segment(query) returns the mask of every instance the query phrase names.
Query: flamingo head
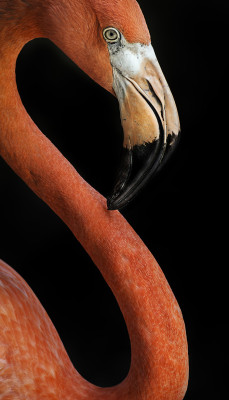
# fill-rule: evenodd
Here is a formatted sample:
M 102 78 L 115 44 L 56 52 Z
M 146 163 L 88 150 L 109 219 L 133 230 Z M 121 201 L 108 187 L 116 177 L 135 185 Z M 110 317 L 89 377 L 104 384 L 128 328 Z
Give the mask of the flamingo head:
M 136 0 L 94 0 L 82 1 L 66 0 L 61 3 L 52 1 L 49 14 L 51 18 L 50 27 L 53 23 L 59 28 L 50 30 L 51 39 L 83 70 L 93 79 L 107 90 L 116 95 L 119 103 L 121 118 L 124 134 L 123 153 L 119 170 L 112 194 L 108 199 L 108 209 L 119 209 L 126 206 L 152 176 L 156 173 L 175 147 L 180 129 L 179 117 L 173 97 L 159 65 L 150 39 L 150 35 L 143 14 Z M 61 16 L 68 22 L 61 24 Z

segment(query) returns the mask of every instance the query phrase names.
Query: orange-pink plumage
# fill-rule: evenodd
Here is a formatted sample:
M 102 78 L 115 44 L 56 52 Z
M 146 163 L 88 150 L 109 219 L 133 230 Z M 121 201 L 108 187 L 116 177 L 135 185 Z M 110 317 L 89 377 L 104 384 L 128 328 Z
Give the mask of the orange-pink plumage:
M 68 226 L 98 267 L 116 297 L 126 322 L 131 341 L 131 367 L 128 375 L 122 383 L 112 388 L 99 388 L 85 381 L 74 368 L 52 323 L 39 301 L 24 280 L 10 267 L 1 260 L 0 265 L 0 400 L 59 400 L 97 400 L 179 400 L 183 399 L 187 387 L 188 371 L 187 343 L 183 318 L 175 298 L 157 262 L 141 240 L 118 211 L 107 211 L 105 199 L 84 181 L 71 165 L 41 132 L 25 111 L 18 93 L 15 78 L 15 65 L 18 54 L 26 42 L 36 37 L 48 37 L 58 45 L 89 75 L 108 90 L 113 93 L 113 78 L 108 49 L 101 32 L 107 26 L 116 25 L 130 43 L 138 43 L 148 46 L 150 38 L 141 10 L 135 0 L 116 0 L 112 3 L 101 0 L 50 0 L 46 2 L 17 0 L 13 2 L 0 0 L 0 154 L 12 168 L 40 198 L 44 200 Z

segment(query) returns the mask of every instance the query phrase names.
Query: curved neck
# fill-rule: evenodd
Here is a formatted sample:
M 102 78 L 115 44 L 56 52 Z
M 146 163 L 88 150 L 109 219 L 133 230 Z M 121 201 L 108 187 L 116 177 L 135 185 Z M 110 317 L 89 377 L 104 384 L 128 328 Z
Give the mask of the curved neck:
M 182 399 L 185 391 L 187 378 L 187 348 L 185 331 L 181 312 L 172 292 L 162 272 L 152 255 L 118 211 L 107 211 L 105 199 L 84 181 L 72 166 L 40 131 L 25 111 L 17 90 L 15 76 L 15 65 L 17 56 L 24 43 L 40 34 L 38 29 L 30 29 L 27 35 L 22 35 L 17 42 L 7 42 L 0 55 L 0 154 L 11 167 L 39 197 L 43 199 L 69 227 L 88 253 L 101 272 L 116 297 L 126 322 L 131 342 L 131 367 L 127 378 L 119 385 L 113 388 L 101 389 L 87 383 L 91 398 L 128 399 L 136 399 L 140 400 L 153 398 L 171 400 Z M 77 373 L 71 373 L 67 379 L 71 379 L 70 383 L 66 381 L 66 387 L 70 385 L 72 389 L 72 394 L 63 393 L 63 399 L 77 399 L 77 384 L 84 382 Z M 82 398 L 89 398 L 86 393 Z

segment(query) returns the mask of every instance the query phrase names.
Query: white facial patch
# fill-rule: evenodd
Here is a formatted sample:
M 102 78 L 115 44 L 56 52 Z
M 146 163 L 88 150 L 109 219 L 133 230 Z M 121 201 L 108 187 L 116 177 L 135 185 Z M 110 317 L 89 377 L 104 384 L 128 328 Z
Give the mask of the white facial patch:
M 157 59 L 154 50 L 151 44 L 150 45 L 146 45 L 138 43 L 129 43 L 122 34 L 120 41 L 116 43 L 112 44 L 108 44 L 108 48 L 110 56 L 110 61 L 113 68 L 117 69 L 119 73 L 126 77 L 132 78 L 137 75 L 140 71 L 141 67 L 143 61 L 147 60 L 154 62 L 154 64 Z

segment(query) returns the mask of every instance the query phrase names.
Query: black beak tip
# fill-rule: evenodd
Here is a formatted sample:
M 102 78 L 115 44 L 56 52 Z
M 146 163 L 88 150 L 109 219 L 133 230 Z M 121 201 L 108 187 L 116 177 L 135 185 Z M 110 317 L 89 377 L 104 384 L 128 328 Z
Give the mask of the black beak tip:
M 119 206 L 118 208 L 117 203 L 114 198 L 110 197 L 108 197 L 107 200 L 107 210 L 112 211 L 110 210 L 115 210 L 119 209 Z
M 107 201 L 107 210 L 115 210 L 115 208 L 111 200 L 111 199 L 108 198 Z

